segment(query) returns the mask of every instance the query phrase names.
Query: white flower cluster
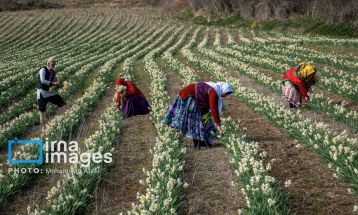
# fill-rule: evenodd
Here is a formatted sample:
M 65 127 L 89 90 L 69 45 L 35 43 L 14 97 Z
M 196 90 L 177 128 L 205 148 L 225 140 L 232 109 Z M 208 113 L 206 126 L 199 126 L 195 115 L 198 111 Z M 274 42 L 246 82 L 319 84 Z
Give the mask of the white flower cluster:
M 146 35 L 137 38 L 133 41 L 122 41 L 127 42 L 125 46 L 112 54 L 108 55 L 111 59 L 104 64 L 97 73 L 98 73 L 93 83 L 87 90 L 83 96 L 74 102 L 74 104 L 62 115 L 56 116 L 53 120 L 49 122 L 46 129 L 42 134 L 43 139 L 56 140 L 61 139 L 62 135 L 70 131 L 73 126 L 78 123 L 83 116 L 96 104 L 111 80 L 111 72 L 115 67 L 115 66 L 126 58 L 137 52 L 150 43 L 158 34 L 154 34 L 144 40 L 143 39 Z M 15 178 L 10 175 L 5 177 L 3 183 L 0 184 L 0 189 L 5 192 L 0 194 L 0 198 L 6 199 L 7 196 L 14 192 L 15 189 L 19 189 L 23 182 L 29 179 L 30 173 L 24 173 Z M 32 155 L 36 154 L 33 147 L 29 149 L 23 148 L 21 155 Z
M 46 199 L 48 202 L 48 206 L 44 211 L 51 214 L 69 214 L 74 212 L 79 207 L 85 204 L 85 200 L 91 195 L 105 170 L 105 165 L 100 163 L 93 163 L 88 167 L 82 167 L 80 162 L 72 165 L 70 173 L 65 175 L 48 193 Z M 120 133 L 121 123 L 121 115 L 114 105 L 109 105 L 109 106 L 102 115 L 99 121 L 99 127 L 97 131 L 87 139 L 84 142 L 85 153 L 94 153 L 99 152 L 103 154 L 112 151 L 111 145 L 116 141 Z M 33 212 L 29 214 L 37 214 Z
M 132 32 L 136 34 L 134 34 L 130 37 L 124 40 L 121 36 L 115 40 L 116 45 L 111 44 L 101 47 L 108 52 L 100 55 L 96 55 L 96 53 L 92 53 L 91 55 L 86 57 L 87 59 L 76 63 L 64 69 L 63 73 L 61 73 L 73 87 L 65 92 L 58 90 L 65 99 L 70 96 L 80 87 L 78 80 L 83 80 L 81 83 L 85 80 L 84 78 L 97 67 L 112 58 L 121 53 L 132 46 L 128 46 L 134 39 L 136 43 L 137 42 L 146 36 L 150 35 L 150 32 L 141 36 L 141 32 Z M 35 107 L 36 100 L 34 95 L 29 95 L 28 97 L 14 105 L 9 109 L 9 111 L 0 116 L 0 119 L 12 119 L 8 116 L 15 116 L 21 113 L 21 115 L 2 125 L 3 131 L 0 135 L 0 142 L 2 145 L 5 144 L 7 139 L 13 136 L 22 132 L 26 128 L 30 125 L 34 124 L 39 121 L 38 111 L 34 111 L 27 113 L 22 110 L 30 109 Z M 54 108 L 49 107 L 48 114 L 54 113 Z M 74 71 L 79 70 L 73 75 L 69 75 Z M 77 61 L 81 61 L 81 59 L 76 59 Z
M 289 65 L 285 64 L 277 64 L 272 59 L 268 59 L 257 57 L 250 55 L 247 56 L 243 54 L 242 49 L 240 50 L 238 48 L 242 46 L 232 45 L 231 44 L 231 48 L 222 48 L 221 46 L 217 46 L 215 49 L 226 56 L 224 57 L 213 51 L 208 49 L 200 49 L 201 53 L 209 57 L 219 63 L 223 65 L 229 65 L 236 69 L 242 73 L 246 74 L 253 78 L 262 84 L 272 89 L 277 92 L 281 91 L 281 83 L 279 79 L 274 79 L 268 76 L 263 73 L 256 71 L 248 64 L 242 62 L 237 60 L 241 60 L 256 64 L 264 67 L 268 66 L 271 68 L 277 68 L 272 70 L 278 72 L 281 70 L 289 68 Z M 350 110 L 343 105 L 345 104 L 334 104 L 334 102 L 322 96 L 317 96 L 312 93 L 310 105 L 314 107 L 316 111 L 323 112 L 332 117 L 347 124 L 348 125 L 355 128 L 358 128 L 358 121 L 350 117 L 354 117 L 358 115 L 357 111 Z
M 173 56 L 183 44 L 189 33 L 189 29 L 174 46 L 169 49 L 163 54 L 162 58 L 173 71 L 182 76 L 186 78 L 182 80 L 185 82 L 183 83 L 188 84 L 193 83 L 198 79 L 194 71 L 188 67 L 187 67 L 180 62 Z M 196 29 L 192 38 L 189 42 L 184 48 L 188 48 L 193 47 L 196 42 L 197 39 L 201 28 L 197 28 L 199 29 Z
M 129 214 L 176 214 L 178 208 L 181 204 L 183 200 L 182 189 L 188 185 L 182 180 L 182 173 L 184 164 L 183 155 L 186 151 L 181 138 L 177 133 L 168 127 L 162 124 L 162 120 L 166 112 L 167 106 L 166 98 L 168 97 L 165 88 L 167 80 L 164 72 L 160 70 L 153 58 L 162 53 L 175 39 L 169 39 L 170 42 L 166 43 L 150 52 L 144 59 L 145 65 L 145 71 L 148 72 L 151 78 L 151 107 L 152 105 L 151 119 L 157 131 L 157 138 L 155 146 L 151 151 L 154 156 L 151 170 L 143 170 L 147 176 L 146 180 L 141 180 L 140 183 L 147 187 L 145 193 L 136 195 L 140 202 L 138 205 L 132 204 L 132 210 L 127 212 Z
M 297 33 L 289 32 L 266 31 L 265 31 L 260 31 L 260 34 L 269 42 L 286 43 L 293 44 L 301 42 L 304 42 L 310 44 L 315 44 L 336 45 L 353 46 L 357 46 L 358 44 L 358 40 L 355 38 L 344 39 L 338 38 L 334 38 L 322 36 L 311 36 Z M 253 31 L 249 30 L 247 30 L 249 31 L 245 30 L 252 35 Z
M 285 66 L 291 65 L 295 65 L 299 62 L 306 61 L 314 61 L 318 63 L 324 63 L 313 57 L 307 56 L 306 52 L 298 55 L 296 51 L 288 49 L 286 46 L 279 44 L 270 44 L 252 43 L 248 45 L 244 44 L 240 46 L 234 43 L 230 43 L 230 47 L 240 51 L 241 58 L 254 63 L 257 64 L 260 62 L 266 62 L 263 60 L 270 60 L 271 64 L 270 67 L 279 71 Z M 358 83 L 358 79 L 355 75 L 345 72 L 341 71 L 330 71 L 325 67 L 319 68 L 320 80 L 319 85 L 323 88 L 338 94 L 344 96 L 357 100 L 356 96 L 358 91 L 354 86 Z M 354 66 L 346 67 L 351 70 L 356 70 Z M 258 59 L 262 59 L 261 61 Z
M 230 158 L 230 162 L 234 165 L 235 173 L 238 177 L 242 192 L 246 200 L 248 211 L 253 214 L 275 214 L 275 211 L 278 211 L 287 210 L 285 204 L 287 196 L 275 187 L 276 180 L 268 174 L 271 168 L 270 162 L 265 165 L 263 161 L 266 156 L 266 152 L 259 152 L 259 147 L 258 143 L 251 142 L 251 143 L 245 141 L 245 136 L 241 134 L 239 127 L 230 117 L 222 119 L 222 133 L 221 137 L 227 148 Z M 285 184 L 286 187 L 290 187 L 291 181 L 287 180 Z
M 24 52 L 18 54 L 22 55 L 14 54 L 12 57 L 18 56 L 16 59 L 29 59 L 25 61 L 14 62 L 14 67 L 8 68 L 11 72 L 15 73 L 12 75 L 8 74 L 0 83 L 0 89 L 5 89 L 0 91 L 2 91 L 0 103 L 4 103 L 20 95 L 27 93 L 33 86 L 34 77 L 33 74 L 39 70 L 39 66 L 33 67 L 33 65 L 38 65 L 38 59 L 46 59 L 54 51 L 46 47 L 41 37 L 46 36 L 46 40 L 52 41 L 50 40 L 53 38 L 47 37 L 47 34 L 40 35 L 34 34 L 37 38 L 37 42 L 41 41 L 41 48 L 33 49 L 28 49 Z M 61 78 L 62 76 L 62 71 L 73 64 L 86 60 L 91 52 L 86 44 L 91 39 L 96 39 L 99 46 L 101 39 L 98 34 L 100 29 L 96 29 L 99 31 L 92 31 L 97 28 L 94 26 L 89 25 L 92 29 L 91 34 L 87 33 L 81 33 L 81 31 L 76 31 L 76 29 L 71 29 L 75 34 L 64 37 L 59 37 L 57 41 L 58 48 L 57 53 L 62 53 L 57 56 L 62 62 L 56 70 L 61 71 Z M 28 43 L 36 47 L 37 44 L 34 40 Z M 19 72 L 19 68 L 25 68 L 26 71 Z M 59 36 L 65 32 L 60 32 L 56 37 Z M 29 56 L 34 56 L 33 59 Z M 110 18 L 106 21 L 109 22 Z M 78 43 L 74 42 L 78 40 Z
M 82 198 L 86 198 L 94 190 L 78 190 L 79 184 L 77 187 L 76 184 L 84 183 L 87 178 L 94 186 L 98 180 L 100 175 L 93 175 L 93 173 L 101 173 L 103 166 L 91 166 L 95 171 L 89 171 L 92 175 L 83 174 L 83 172 L 73 171 L 76 174 L 68 174 L 62 182 L 58 184 L 56 188 L 49 192 L 47 199 L 50 201 L 50 205 L 47 210 L 57 213 L 69 213 L 75 211 L 79 206 L 79 205 L 84 204 L 80 197 L 74 204 L 73 196 L 82 196 Z M 99 152 L 104 152 L 104 146 L 108 152 L 108 150 L 115 135 L 119 133 L 119 127 L 118 122 L 119 112 L 114 109 L 114 107 L 110 107 L 102 117 L 104 120 L 100 122 L 100 126 L 105 126 L 105 128 L 101 128 L 96 133 L 84 142 L 90 152 L 101 151 Z M 151 49 L 146 46 L 144 50 L 143 46 L 147 44 L 160 34 L 164 30 L 159 30 L 159 31 L 140 43 L 137 47 L 127 52 L 108 62 L 108 67 L 103 68 L 110 68 L 110 72 L 115 66 L 115 65 L 131 53 L 137 53 L 138 49 L 148 51 Z M 67 183 L 67 187 L 58 192 L 63 183 Z M 151 47 L 159 43 L 164 36 L 163 36 L 154 44 L 152 44 L 148 47 Z M 81 168 L 78 164 L 71 167 L 75 169 Z M 107 117 L 111 119 L 107 121 L 108 126 L 104 121 Z M 107 87 L 101 87 L 102 91 Z M 112 116 L 116 116 L 116 118 L 110 118 Z M 71 193 L 70 195 L 66 195 L 66 193 Z M 99 89 L 95 90 L 100 92 Z
M 357 163 L 356 165 L 357 152 L 353 148 L 357 143 L 357 138 L 350 138 L 346 131 L 338 134 L 331 131 L 326 124 L 316 122 L 304 116 L 299 111 L 295 113 L 288 109 L 273 101 L 273 99 L 256 92 L 255 90 L 242 86 L 239 80 L 230 76 L 222 66 L 207 60 L 197 58 L 189 49 L 182 53 L 184 54 L 189 61 L 203 70 L 213 75 L 216 79 L 225 81 L 232 84 L 235 89 L 235 93 L 239 98 L 242 101 L 246 103 L 256 111 L 264 115 L 270 120 L 285 130 L 290 134 L 298 139 L 302 140 L 307 144 L 312 147 L 312 150 L 316 152 L 329 162 L 336 167 L 336 172 L 355 187 L 357 184 L 358 178 Z
M 253 214 L 267 214 L 274 213 L 274 211 L 286 210 L 285 205 L 285 197 L 280 191 L 271 185 L 276 181 L 273 177 L 269 176 L 267 172 L 271 169 L 270 164 L 264 165 L 263 162 L 265 152 L 261 152 L 261 158 L 259 155 L 257 143 L 248 143 L 244 141 L 244 136 L 240 134 L 240 129 L 231 118 L 223 118 L 222 122 L 221 139 L 225 144 L 230 155 L 230 161 L 234 166 L 235 172 L 240 180 L 241 189 L 246 199 L 247 209 Z M 185 69 L 176 71 L 186 84 L 195 82 L 200 79 L 193 70 L 187 68 Z M 208 31 L 204 37 L 203 41 L 199 45 L 199 47 L 203 47 L 207 44 L 208 36 Z M 181 52 L 186 56 L 192 52 L 185 46 Z M 175 68 L 179 66 L 174 65 L 170 66 Z M 251 204 L 255 204 L 255 207 L 251 207 Z M 188 74 L 189 71 L 194 74 Z M 274 204 L 274 202 L 278 202 L 279 204 Z M 233 182 L 234 187 L 237 185 Z
M 119 34 L 115 34 L 111 39 L 112 39 L 110 44 L 108 41 L 101 41 L 108 36 L 111 36 L 111 34 L 107 34 L 106 36 L 99 38 L 96 37 L 91 39 L 96 39 L 93 47 L 89 49 L 85 42 L 84 44 L 78 43 L 73 46 L 64 46 L 67 48 L 64 50 L 67 54 L 67 49 L 70 48 L 69 52 L 76 51 L 72 53 L 76 55 L 68 59 L 63 56 L 59 56 L 64 63 L 61 63 L 57 69 L 60 71 L 61 81 L 65 80 L 69 78 L 70 74 L 84 66 L 87 66 L 94 63 L 93 61 L 97 61 L 105 56 L 109 53 L 113 53 L 116 47 L 118 49 L 117 45 L 113 46 L 113 44 L 118 44 L 123 41 L 130 31 L 133 30 L 132 33 L 137 31 L 143 23 L 133 29 L 130 27 L 135 27 L 135 24 L 134 24 L 124 31 Z M 25 112 L 26 110 L 30 110 L 36 103 L 35 95 L 31 92 L 24 98 L 14 104 L 0 115 L 0 125 L 14 118 L 18 115 Z M 94 51 L 101 53 L 100 55 L 94 53 Z M 100 46 L 99 50 L 96 46 Z M 84 78 L 80 78 L 77 80 L 81 80 Z M 137 34 L 140 35 L 140 32 Z

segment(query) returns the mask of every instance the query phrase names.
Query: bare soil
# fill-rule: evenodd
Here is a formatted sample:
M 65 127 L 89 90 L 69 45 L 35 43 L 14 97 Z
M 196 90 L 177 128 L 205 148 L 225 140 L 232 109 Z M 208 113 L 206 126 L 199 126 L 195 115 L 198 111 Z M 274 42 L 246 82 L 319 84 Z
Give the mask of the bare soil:
M 305 148 L 301 149 L 295 147 L 294 140 L 265 118 L 248 107 L 232 95 L 224 99 L 224 114 L 230 116 L 234 119 L 240 120 L 241 127 L 246 127 L 247 141 L 255 141 L 259 143 L 262 150 L 268 151 L 268 159 L 273 161 L 271 174 L 278 180 L 282 187 L 286 180 L 292 180 L 292 184 L 288 191 L 291 195 L 288 207 L 298 214 L 353 214 L 353 205 L 357 204 L 358 200 L 356 196 L 349 195 L 347 191 L 348 185 L 340 179 L 333 178 L 333 171 L 329 169 L 326 163 L 317 155 Z M 205 80 L 212 80 L 211 76 L 196 69 L 201 78 Z
M 139 179 L 146 179 L 142 169 L 151 167 L 152 156 L 148 150 L 154 147 L 156 134 L 154 128 L 151 123 L 149 117 L 151 115 L 145 115 L 143 116 L 137 116 L 122 120 L 123 122 L 122 133 L 115 146 L 115 150 L 113 153 L 113 162 L 111 167 L 103 178 L 101 183 L 96 190 L 92 204 L 88 208 L 88 212 L 91 214 L 117 214 L 128 210 L 131 208 L 131 204 L 137 202 L 136 196 L 138 192 L 143 193 L 146 188 L 139 184 Z M 137 81 L 136 83 L 139 89 L 146 95 L 149 102 L 151 101 L 149 97 L 150 77 L 144 72 L 143 63 L 139 62 L 135 64 L 134 75 Z
M 64 175 L 60 173 L 46 173 L 46 169 L 55 169 L 59 171 L 68 169 L 70 165 L 61 163 L 62 164 L 51 164 L 43 166 L 43 173 L 34 177 L 34 179 L 29 179 L 30 183 L 26 184 L 9 202 L 5 204 L 1 210 L 6 214 L 25 213 L 28 206 L 34 207 L 36 205 L 41 207 L 45 207 L 47 202 L 45 199 L 47 195 L 47 193 Z M 94 109 L 83 118 L 79 126 L 74 129 L 69 136 L 65 138 L 65 140 L 72 141 L 77 141 L 81 148 L 81 142 L 83 141 L 96 131 L 99 125 L 98 122 L 107 105 L 112 104 L 111 99 L 113 98 L 114 86 L 108 89 L 107 88 L 104 94 L 104 98 L 98 103 Z M 59 115 L 67 111 L 72 102 L 83 95 L 94 79 L 98 71 L 98 67 L 85 80 L 86 83 L 82 90 L 78 91 L 67 103 L 67 106 L 58 109 L 53 115 Z M 28 133 L 23 135 L 18 139 L 29 139 L 40 136 L 41 130 L 40 125 L 35 125 L 29 129 Z M 15 152 L 19 147 L 14 147 Z M 49 115 L 47 120 L 51 120 Z M 5 160 L 6 157 L 1 156 Z
M 236 188 L 231 187 L 231 182 L 236 180 L 236 177 L 230 164 L 226 150 L 224 146 L 218 143 L 212 148 L 208 148 L 194 149 L 192 141 L 190 139 L 186 139 L 187 148 L 188 150 L 185 159 L 186 164 L 184 168 L 184 176 L 185 180 L 189 185 L 186 198 L 186 206 L 183 212 L 185 214 L 203 214 L 237 214 L 237 210 L 244 204 L 244 199 Z M 163 63 L 158 63 L 166 72 L 170 84 L 168 88 L 168 92 L 178 92 L 181 87 L 181 82 L 179 76 L 167 68 Z M 176 93 L 169 93 L 172 95 L 176 95 Z

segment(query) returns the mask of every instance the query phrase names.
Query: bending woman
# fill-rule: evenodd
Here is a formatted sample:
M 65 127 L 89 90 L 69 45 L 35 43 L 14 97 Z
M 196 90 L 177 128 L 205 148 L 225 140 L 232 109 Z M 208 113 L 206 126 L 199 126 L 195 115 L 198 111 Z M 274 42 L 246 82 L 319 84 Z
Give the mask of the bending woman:
M 214 83 L 212 82 L 199 82 L 195 84 L 190 84 L 179 91 L 179 93 L 171 104 L 163 121 L 167 125 L 176 129 L 184 135 L 193 139 L 195 149 L 201 146 L 212 146 L 212 142 L 217 138 L 218 131 L 216 127 L 220 127 L 220 116 L 222 112 L 222 97 L 225 97 L 233 92 L 233 88 L 230 84 L 223 82 Z
M 145 115 L 149 113 L 150 111 L 150 106 L 146 99 L 144 95 L 137 87 L 134 83 L 128 80 L 122 79 L 124 78 L 120 78 L 115 80 L 116 88 L 115 98 L 116 100 L 117 106 L 122 112 L 123 117 L 128 118 L 137 115 Z
M 310 92 L 313 85 L 318 81 L 317 72 L 315 68 L 311 65 L 307 63 L 301 63 L 296 67 L 294 67 L 284 73 L 282 77 L 284 84 L 282 88 L 282 96 L 289 104 L 289 108 L 296 108 L 301 105 L 303 101 L 308 102 L 309 98 L 308 92 Z

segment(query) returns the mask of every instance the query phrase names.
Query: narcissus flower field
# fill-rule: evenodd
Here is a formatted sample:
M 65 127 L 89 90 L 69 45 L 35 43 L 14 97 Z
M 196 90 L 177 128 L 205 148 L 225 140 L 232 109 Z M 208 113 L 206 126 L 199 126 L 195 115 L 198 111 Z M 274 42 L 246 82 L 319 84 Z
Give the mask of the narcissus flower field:
M 193 25 L 179 22 L 169 15 L 152 9 L 125 9 L 101 7 L 97 8 L 10 12 L 0 12 L 0 144 L 1 150 L 0 195 L 1 214 L 255 214 L 358 214 L 358 209 L 358 40 L 317 36 L 286 32 L 274 32 Z M 225 98 L 220 135 L 213 148 L 193 149 L 191 141 L 163 124 L 162 120 L 171 102 L 182 87 L 199 81 L 224 81 L 233 85 L 235 92 L 230 97 Z M 20 139 L 75 140 L 79 142 L 81 153 L 112 152 L 113 163 L 93 163 L 88 167 L 82 167 L 81 162 L 74 164 L 11 164 L 7 162 L 7 141 L 16 136 Z M 304 60 L 316 66 L 320 79 L 313 89 L 310 102 L 299 109 L 290 109 L 280 95 L 282 85 L 281 74 Z M 67 106 L 60 108 L 52 105 L 48 106 L 46 128 L 41 130 L 35 90 L 35 75 L 51 55 L 58 60 L 56 70 L 60 81 L 66 86 L 54 89 L 66 100 Z M 151 106 L 151 114 L 124 119 L 113 101 L 114 81 L 117 76 L 132 80 L 146 96 Z M 18 146 L 14 155 L 18 159 L 36 159 L 38 149 L 31 146 Z M 59 174 L 45 173 L 48 168 L 72 170 Z M 12 170 L 21 168 L 44 170 L 40 174 L 30 171 L 17 172 Z

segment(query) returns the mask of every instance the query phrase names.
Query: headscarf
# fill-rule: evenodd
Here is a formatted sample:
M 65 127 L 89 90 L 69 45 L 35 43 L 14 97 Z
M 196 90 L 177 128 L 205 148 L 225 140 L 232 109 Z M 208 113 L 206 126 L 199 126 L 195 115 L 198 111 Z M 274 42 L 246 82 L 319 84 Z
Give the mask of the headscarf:
M 56 62 L 56 58 L 52 56 L 53 57 L 49 57 L 49 59 L 47 61 L 47 65 L 51 62 Z
M 223 104 L 222 99 L 222 95 L 226 93 L 233 93 L 234 91 L 233 87 L 229 83 L 223 82 L 216 82 L 218 83 L 210 82 L 204 82 L 213 88 L 216 92 L 218 96 L 218 106 L 219 114 L 222 114 L 222 110 Z
M 304 62 L 302 63 L 300 63 L 298 69 L 299 72 L 298 73 L 301 78 L 305 79 L 309 76 L 316 72 L 316 71 L 315 67 L 308 63 Z
M 123 78 L 119 78 L 115 80 L 115 85 L 118 85 L 116 86 L 120 85 L 124 85 L 125 87 L 125 79 Z

